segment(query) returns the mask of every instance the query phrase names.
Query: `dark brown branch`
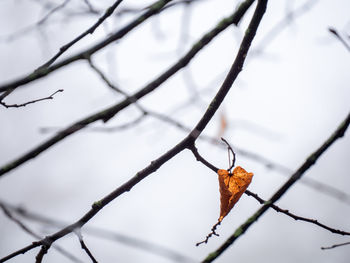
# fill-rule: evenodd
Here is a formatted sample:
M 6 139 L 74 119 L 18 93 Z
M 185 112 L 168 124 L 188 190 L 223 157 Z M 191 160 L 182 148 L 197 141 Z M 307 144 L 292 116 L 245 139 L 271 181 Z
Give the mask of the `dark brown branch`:
M 213 29 L 207 33 L 176 63 L 157 78 L 130 97 L 139 99 L 153 91 L 173 75 L 188 64 L 200 50 L 204 48 L 209 42 L 230 25 L 237 24 L 241 19 L 247 10 L 255 0 L 245 0 L 232 15 L 224 19 Z M 106 122 L 113 117 L 119 112 L 129 106 L 131 103 L 129 99 L 126 99 L 121 102 L 87 117 L 71 125 L 58 133 L 50 139 L 41 144 L 27 153 L 0 168 L 0 176 L 10 171 L 35 157 L 58 142 L 80 130 L 90 124 L 99 120 Z M 203 129 L 204 119 L 196 129 Z M 215 103 L 211 108 L 217 107 L 219 103 Z M 207 120 L 209 116 L 207 114 L 204 120 Z M 214 112 L 211 109 L 210 113 L 212 116 Z M 222 91 L 220 95 L 222 102 Z
M 186 137 L 171 149 L 152 162 L 146 167 L 140 171 L 133 177 L 109 194 L 100 200 L 92 204 L 91 209 L 83 216 L 79 220 L 72 224 L 38 242 L 38 245 L 43 245 L 38 255 L 39 260 L 47 251 L 46 246 L 47 247 L 57 240 L 65 236 L 73 231 L 82 227 L 89 221 L 103 208 L 122 194 L 131 190 L 138 183 L 160 168 L 165 163 L 181 152 L 186 149 L 190 149 L 209 122 L 221 104 L 224 98 L 227 94 L 242 68 L 249 49 L 266 8 L 266 1 L 259 1 L 251 21 L 248 27 L 232 66 L 219 90 L 201 119 L 187 137 Z M 240 5 L 241 9 L 244 4 L 249 3 L 249 0 Z M 17 251 L 11 255 L 18 255 Z M 29 251 L 25 248 L 24 252 Z M 7 257 L 5 258 L 9 259 L 12 257 Z M 0 262 L 4 262 L 2 258 Z M 18 251 L 24 251 L 22 249 Z
M 6 262 L 7 261 L 21 254 L 24 254 L 29 251 L 41 245 L 41 242 L 33 242 L 32 244 L 25 247 L 10 254 L 0 259 L 0 263 Z
M 245 222 L 241 226 L 216 250 L 208 255 L 202 262 L 211 262 L 221 255 L 226 249 L 230 246 L 241 236 L 248 230 L 250 226 L 254 223 L 269 209 L 271 205 L 283 196 L 291 186 L 298 181 L 309 168 L 313 166 L 321 155 L 338 139 L 344 136 L 345 132 L 350 124 L 350 112 L 344 120 L 330 137 L 313 153 L 309 156 L 306 160 L 280 189 L 258 210 Z
M 32 73 L 24 77 L 18 79 L 9 83 L 0 86 L 0 92 L 16 88 L 20 86 L 41 78 L 73 62 L 90 58 L 93 54 L 100 50 L 119 39 L 123 37 L 132 30 L 152 16 L 160 12 L 163 7 L 172 0 L 159 0 L 149 8 L 149 10 L 115 33 L 109 36 L 95 45 L 81 52 L 76 55 L 69 57 L 60 62 L 53 65 L 49 67 L 36 70 Z
M 43 259 L 43 258 L 48 252 L 48 251 L 50 248 L 53 241 L 52 241 L 48 238 L 47 238 L 41 243 L 43 243 L 40 250 L 39 251 L 39 252 L 36 257 L 36 263 L 41 263 Z
M 190 147 L 189 148 L 192 152 L 196 159 L 198 161 L 202 163 L 210 169 L 216 173 L 217 173 L 218 169 L 218 168 L 213 165 L 203 158 L 199 153 L 197 149 L 194 144 Z
M 54 99 L 54 95 L 55 95 L 60 92 L 61 92 L 65 91 L 62 89 L 60 89 L 56 91 L 55 92 L 48 96 L 43 98 L 37 99 L 27 102 L 20 104 L 7 104 L 4 102 L 0 100 L 0 104 L 5 107 L 8 108 L 18 108 L 27 106 L 27 105 L 42 101 L 46 100 L 50 100 Z M 14 90 L 10 90 L 11 92 Z M 8 95 L 10 94 L 6 94 L 6 96 Z
M 88 61 L 91 68 L 92 69 L 96 72 L 99 76 L 106 84 L 106 85 L 114 91 L 123 95 L 126 97 L 129 97 L 129 95 L 125 92 L 112 83 L 98 67 L 93 63 L 91 59 L 88 60 Z
M 220 235 L 216 233 L 216 229 L 218 225 L 219 226 L 221 223 L 221 221 L 219 221 L 215 224 L 214 224 L 212 228 L 210 233 L 206 236 L 205 240 L 204 240 L 200 242 L 196 243 L 196 246 L 200 246 L 198 245 L 205 243 L 205 245 L 208 241 L 213 235 L 218 236 Z
M 98 263 L 98 262 L 92 254 L 88 247 L 86 245 L 83 239 L 83 237 L 80 230 L 76 230 L 75 232 L 79 239 L 79 240 L 81 247 L 86 253 L 89 257 L 93 263 Z
M 348 232 L 332 228 L 325 225 L 319 222 L 315 219 L 312 219 L 304 217 L 298 216 L 290 212 L 288 211 L 290 210 L 283 209 L 273 204 L 268 205 L 275 210 L 275 211 L 280 212 L 288 216 L 293 218 L 293 219 L 302 221 L 314 224 L 331 232 L 336 234 L 345 235 L 350 235 L 350 232 Z M 268 202 L 259 197 L 256 193 L 252 193 L 251 191 L 247 190 L 246 189 L 246 194 L 255 198 L 259 203 L 263 205 L 267 203 Z
M 322 250 L 324 250 L 336 248 L 341 246 L 350 245 L 350 242 L 347 242 L 343 243 L 337 244 L 327 247 L 321 247 Z

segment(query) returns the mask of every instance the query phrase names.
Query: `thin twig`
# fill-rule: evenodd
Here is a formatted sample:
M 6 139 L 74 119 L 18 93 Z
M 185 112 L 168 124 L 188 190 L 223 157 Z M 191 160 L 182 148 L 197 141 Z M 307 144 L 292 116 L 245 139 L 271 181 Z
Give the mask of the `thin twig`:
M 194 144 L 189 148 L 191 150 L 197 161 L 201 162 L 202 163 L 210 169 L 216 173 L 217 173 L 218 169 L 218 168 L 213 165 L 202 157 L 199 153 L 197 149 Z
M 228 170 L 230 173 L 235 164 L 236 158 L 235 153 L 232 148 L 230 144 L 223 138 L 220 139 L 227 145 L 229 152 L 231 152 L 233 157 L 232 162 L 230 166 L 227 170 Z
M 218 236 L 220 235 L 216 233 L 216 229 L 218 225 L 219 226 L 221 223 L 221 221 L 219 221 L 215 224 L 214 224 L 212 228 L 210 233 L 206 236 L 205 240 L 204 240 L 200 242 L 196 243 L 196 246 L 200 246 L 199 245 L 204 243 L 206 244 L 211 237 L 211 236 L 216 235 L 214 236 Z
M 322 250 L 324 250 L 336 248 L 341 246 L 350 245 L 350 242 L 347 242 L 343 243 L 337 244 L 327 247 L 321 247 Z
M 283 209 L 273 204 L 268 205 L 275 210 L 275 211 L 280 212 L 288 216 L 293 218 L 293 219 L 302 221 L 314 224 L 331 232 L 336 234 L 345 235 L 350 235 L 350 232 L 348 232 L 332 228 L 319 222 L 315 219 L 312 219 L 304 217 L 298 216 L 290 212 L 289 210 Z M 250 192 L 252 191 L 246 190 L 246 194 L 255 198 L 259 203 L 264 205 L 264 204 L 268 203 L 268 202 L 261 198 L 255 193 Z
M 79 229 L 75 230 L 75 233 L 78 237 L 79 241 L 81 245 L 81 247 L 86 253 L 89 257 L 93 263 L 98 263 L 98 262 L 93 255 L 89 249 L 86 245 L 83 239 L 83 237 L 81 233 L 81 231 L 82 230 Z
M 48 96 L 43 98 L 37 99 L 27 102 L 20 104 L 7 104 L 4 102 L 0 100 L 0 104 L 5 107 L 8 108 L 18 108 L 27 106 L 27 105 L 42 101 L 46 100 L 50 100 L 54 99 L 54 95 L 55 95 L 60 92 L 61 92 L 65 91 L 62 89 L 60 89 L 56 91 L 55 92 Z M 10 90 L 11 92 L 14 90 Z M 8 93 L 6 96 L 9 95 Z

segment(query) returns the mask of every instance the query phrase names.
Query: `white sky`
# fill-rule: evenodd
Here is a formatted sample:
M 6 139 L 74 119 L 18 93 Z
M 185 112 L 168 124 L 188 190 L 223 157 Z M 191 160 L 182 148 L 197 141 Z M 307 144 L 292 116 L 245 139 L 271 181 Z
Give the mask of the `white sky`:
M 219 111 L 205 131 L 207 135 L 216 136 L 220 125 L 220 113 L 226 116 L 229 126 L 223 136 L 235 146 L 258 154 L 294 170 L 325 141 L 349 112 L 350 59 L 348 50 L 326 29 L 333 26 L 345 37 L 350 33 L 349 0 L 319 0 L 309 11 L 297 18 L 272 41 L 265 46 L 262 54 L 248 56 L 247 63 Z M 0 199 L 67 222 L 73 222 L 87 211 L 92 203 L 109 193 L 182 139 L 187 133 L 160 121 L 150 118 L 130 129 L 111 133 L 82 131 L 64 140 L 36 158 L 0 179 Z M 260 205 L 252 198 L 244 196 L 218 228 L 219 237 L 212 238 L 206 246 L 194 247 L 195 243 L 203 239 L 217 219 L 220 207 L 218 185 L 216 175 L 194 159 L 190 152 L 182 152 L 138 185 L 130 192 L 121 196 L 100 212 L 87 226 L 97 226 L 166 246 L 199 261 L 225 241 Z M 2 165 L 24 153 L 53 135 L 39 133 L 41 127 L 63 127 L 119 101 L 122 97 L 113 93 L 84 62 L 77 62 L 25 87 L 7 98 L 8 103 L 19 103 L 48 95 L 63 87 L 64 92 L 56 95 L 54 100 L 38 103 L 19 109 L 0 108 L 1 131 L 0 135 L 0 159 Z M 233 10 L 232 1 L 220 1 L 206 0 L 193 6 L 190 11 L 186 31 L 182 31 L 183 8 L 175 8 L 153 19 L 129 34 L 125 39 L 97 54 L 93 59 L 121 88 L 130 93 L 139 89 L 169 67 L 202 35 Z M 216 262 L 310 262 L 349 262 L 349 246 L 323 252 L 320 247 L 349 241 L 349 238 L 336 235 L 310 224 L 300 222 L 269 210 L 254 226 L 220 257 Z M 195 57 L 187 71 L 182 71 L 162 85 L 157 91 L 141 100 L 143 107 L 167 114 L 191 127 L 199 120 L 223 79 L 236 54 L 238 46 L 253 10 L 251 9 L 239 28 L 229 28 Z M 40 33 L 36 30 L 10 42 L 0 42 L 0 84 L 28 73 L 46 61 L 63 45 L 91 25 L 97 18 L 91 16 L 69 20 L 58 14 L 52 17 Z M 349 231 L 350 206 L 298 182 L 277 204 L 299 215 L 316 219 L 331 227 Z M 350 180 L 348 175 L 350 150 L 349 131 L 344 138 L 336 142 L 305 175 L 349 193 Z M 164 258 L 114 242 L 93 237 L 83 232 L 85 240 L 99 262 L 171 262 Z M 35 22 L 45 14 L 35 1 L 14 1 L 2 0 L 0 4 L 0 36 L 5 36 Z M 237 163 L 255 174 L 250 189 L 266 199 L 285 182 L 287 177 L 248 158 L 237 154 Z M 28 244 L 34 240 L 4 216 L 0 214 L 0 258 Z M 271 0 L 251 51 L 256 50 L 267 32 L 286 15 L 287 11 L 302 5 L 306 1 L 283 1 Z M 108 19 L 106 25 L 67 52 L 66 57 L 92 44 L 129 21 L 132 17 Z M 197 142 L 200 153 L 218 167 L 227 168 L 227 152 L 202 140 Z M 136 107 L 130 107 L 107 123 L 107 128 L 122 124 L 140 116 Z M 80 248 L 77 238 L 72 235 L 57 242 L 88 263 L 88 259 Z M 188 100 L 191 94 L 190 85 L 195 85 L 202 99 L 173 111 Z M 48 262 L 61 262 L 66 259 L 52 249 L 44 259 Z M 27 262 L 34 259 L 37 250 L 20 256 L 9 262 Z M 144 6 L 152 1 L 125 1 L 122 6 Z M 40 233 L 49 234 L 56 230 L 29 223 Z M 63 10 L 76 10 L 84 1 L 73 1 Z M 99 1 L 100 7 L 107 7 L 113 1 Z M 186 33 L 187 41 L 180 44 L 181 33 Z M 99 123 L 93 126 L 104 127 Z

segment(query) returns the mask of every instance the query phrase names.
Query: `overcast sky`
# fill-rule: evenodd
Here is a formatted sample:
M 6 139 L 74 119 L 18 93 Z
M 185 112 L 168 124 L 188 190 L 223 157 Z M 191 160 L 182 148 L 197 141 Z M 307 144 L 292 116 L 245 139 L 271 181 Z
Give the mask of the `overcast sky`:
M 269 198 L 305 160 L 314 151 L 328 138 L 349 112 L 350 55 L 348 49 L 327 29 L 332 26 L 350 43 L 350 2 L 346 0 L 294 1 L 271 0 L 243 69 L 220 109 L 203 134 L 217 138 L 223 117 L 228 125 L 223 135 L 235 148 L 254 153 L 282 166 L 284 170 L 270 169 L 260 162 L 238 153 L 236 163 L 255 175 L 249 189 L 265 199 Z M 150 249 L 142 249 L 89 234 L 89 227 L 98 227 L 167 247 L 198 262 L 219 246 L 248 218 L 260 207 L 256 200 L 244 195 L 218 228 L 219 237 L 212 237 L 208 243 L 197 248 L 194 244 L 206 237 L 218 217 L 220 208 L 217 175 L 197 161 L 189 151 L 183 151 L 128 192 L 112 202 L 82 229 L 85 240 L 99 262 L 174 262 L 169 258 L 154 254 Z M 71 224 L 89 210 L 90 205 L 118 187 L 186 136 L 187 132 L 155 118 L 148 117 L 128 129 L 116 131 L 85 129 L 65 139 L 34 159 L 3 176 L 0 183 L 0 200 Z M 59 89 L 65 89 L 51 100 L 37 103 L 21 108 L 0 108 L 0 166 L 5 164 L 53 136 L 56 131 L 122 100 L 123 96 L 111 91 L 85 61 L 80 61 L 63 68 L 45 78 L 27 85 L 4 99 L 9 103 L 19 103 L 47 96 Z M 231 14 L 239 1 L 201 0 L 192 5 L 172 8 L 146 22 L 121 40 L 97 53 L 92 59 L 116 85 L 129 94 L 138 90 L 172 65 L 205 33 L 215 26 L 222 18 Z M 50 58 L 64 45 L 86 29 L 99 18 L 95 15 L 78 15 L 77 11 L 87 10 L 84 1 L 71 0 L 39 27 L 35 24 L 49 12 L 38 1 L 2 0 L 0 6 L 0 84 L 5 83 L 31 72 Z M 235 56 L 254 9 L 254 5 L 239 26 L 228 28 L 194 58 L 187 69 L 181 71 L 139 102 L 146 109 L 165 114 L 192 128 L 200 119 L 222 82 Z M 322 251 L 320 247 L 350 241 L 349 237 L 336 235 L 311 224 L 300 222 L 270 210 L 231 247 L 216 262 L 311 262 L 349 262 L 350 246 Z M 316 219 L 333 228 L 349 231 L 350 202 L 316 190 L 300 182 L 293 186 L 277 204 L 298 215 Z M 349 177 L 350 135 L 348 131 L 344 137 L 336 142 L 304 176 L 329 185 L 349 195 Z M 33 239 L 5 216 L 0 213 L 0 258 L 31 243 Z M 109 18 L 105 24 L 66 53 L 67 57 L 97 42 L 135 18 L 137 14 Z M 197 145 L 201 154 L 216 166 L 227 170 L 228 162 L 226 149 L 204 140 L 198 140 Z M 107 123 L 94 123 L 92 127 L 115 127 L 137 119 L 141 114 L 135 106 L 131 106 Z M 69 235 L 57 243 L 85 262 L 89 262 L 75 235 Z M 45 226 L 32 221 L 25 222 L 43 236 L 54 233 L 58 228 Z M 44 259 L 48 262 L 69 262 L 52 248 Z M 38 249 L 14 258 L 11 262 L 33 262 Z M 124 1 L 118 8 L 147 6 L 151 1 Z M 288 25 L 273 35 L 270 31 L 291 13 Z M 91 1 L 96 9 L 105 10 L 113 1 Z M 302 12 L 291 12 L 306 4 Z M 50 132 L 43 133 L 41 128 L 51 128 Z M 65 1 L 49 1 L 57 5 Z

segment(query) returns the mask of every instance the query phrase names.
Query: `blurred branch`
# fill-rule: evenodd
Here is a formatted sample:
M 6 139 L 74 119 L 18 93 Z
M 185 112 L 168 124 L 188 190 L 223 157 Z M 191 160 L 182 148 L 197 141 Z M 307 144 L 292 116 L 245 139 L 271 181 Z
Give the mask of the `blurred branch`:
M 349 52 L 350 50 L 350 46 L 340 35 L 337 31 L 336 29 L 330 27 L 329 29 L 328 27 L 329 32 L 333 34 L 346 48 Z
M 321 247 L 322 250 L 324 250 L 336 248 L 341 246 L 350 245 L 350 242 L 346 242 L 344 243 L 336 244 L 329 247 Z
M 7 91 L 5 90 L 16 88 L 20 86 L 41 78 L 75 61 L 89 59 L 93 54 L 126 35 L 128 33 L 141 24 L 153 15 L 158 14 L 165 5 L 172 0 L 159 0 L 152 5 L 145 13 L 141 15 L 125 26 L 113 34 L 107 37 L 103 40 L 91 47 L 86 50 L 81 52 L 76 55 L 67 58 L 49 67 L 40 67 L 32 73 L 26 76 L 0 86 L 0 92 Z
M 42 237 L 41 236 L 37 234 L 27 226 L 20 220 L 14 216 L 12 214 L 12 209 L 0 201 L 0 207 L 3 211 L 3 212 L 9 220 L 13 221 L 16 224 L 25 232 L 37 239 L 42 239 Z M 64 249 L 57 245 L 52 246 L 60 253 L 64 256 L 71 260 L 72 262 L 76 262 L 81 263 L 83 262 L 77 258 L 73 255 Z
M 43 98 L 37 99 L 20 104 L 7 104 L 0 99 L 0 105 L 1 105 L 7 108 L 18 108 L 27 106 L 27 105 L 42 101 L 47 100 L 52 100 L 54 98 L 53 96 L 60 92 L 61 92 L 65 91 L 62 89 L 60 89 L 56 91 L 55 92 L 48 96 Z M 5 97 L 9 95 L 9 93 L 6 94 L 6 92 L 4 93 Z M 14 90 L 8 90 L 12 92 Z
M 41 237 L 33 231 L 18 219 L 14 217 L 7 207 L 1 202 L 0 203 L 0 207 L 3 211 L 3 212 L 9 219 L 15 223 L 25 232 L 36 238 L 41 239 Z
M 202 36 L 200 40 L 194 44 L 190 50 L 172 66 L 157 78 L 130 97 L 137 99 L 137 100 L 150 93 L 157 88 L 169 78 L 176 73 L 190 62 L 200 50 L 201 50 L 220 33 L 229 26 L 233 24 L 237 24 L 255 0 L 247 0 L 242 3 L 232 15 L 222 20 L 210 31 Z M 1 167 L 0 168 L 0 177 L 4 174 L 10 171 L 24 163 L 34 158 L 58 142 L 80 130 L 90 124 L 99 120 L 106 122 L 131 104 L 130 99 L 126 98 L 121 102 L 89 116 L 73 124 L 61 131 L 51 138 L 18 158 Z
M 41 66 L 37 69 L 34 71 L 39 71 L 44 69 L 48 67 L 56 61 L 58 57 L 59 57 L 72 46 L 83 38 L 87 35 L 89 34 L 93 34 L 96 29 L 110 16 L 112 15 L 115 10 L 123 0 L 118 0 L 106 10 L 104 14 L 99 18 L 97 22 L 92 25 L 91 27 L 71 41 L 60 48 L 58 52 L 47 62 Z
M 145 7 L 137 7 L 125 6 L 117 9 L 117 11 L 112 15 L 115 17 L 120 17 L 126 15 L 132 15 L 140 13 L 150 8 L 153 5 L 148 5 Z M 95 8 L 92 9 L 88 8 L 90 10 L 81 12 L 77 11 L 74 11 L 66 12 L 70 17 L 73 16 L 81 16 L 92 15 L 96 16 L 97 15 L 101 15 L 102 11 Z M 179 1 L 173 0 L 173 1 L 165 6 L 162 10 L 163 11 L 167 10 L 173 7 L 181 6 L 182 5 L 187 5 L 190 1 L 190 3 L 194 3 L 202 1 L 202 2 L 206 0 L 183 0 Z
M 19 30 L 6 36 L 0 36 L 0 40 L 3 41 L 11 41 L 15 38 L 24 36 L 27 33 L 40 26 L 44 25 L 50 17 L 52 15 L 56 12 L 65 7 L 66 5 L 70 0 L 65 0 L 60 4 L 51 9 L 48 13 L 39 20 L 33 24 Z
M 350 112 L 342 123 L 338 127 L 332 135 L 313 153 L 309 156 L 306 160 L 296 171 L 289 179 L 286 183 L 282 185 L 280 189 L 258 210 L 231 235 L 218 249 L 208 255 L 202 262 L 211 262 L 221 255 L 226 249 L 230 246 L 241 236 L 248 230 L 250 226 L 258 220 L 271 206 L 275 202 L 281 198 L 293 184 L 297 182 L 309 168 L 315 164 L 318 159 L 336 140 L 344 136 L 345 132 L 350 124 Z
M 289 25 L 294 21 L 296 17 L 300 16 L 308 12 L 319 0 L 309 0 L 305 2 L 302 5 L 295 9 L 288 12 L 287 13 L 279 22 L 268 31 L 262 39 L 256 46 L 255 50 L 252 50 L 251 54 L 253 55 L 260 54 L 266 46 L 270 43 Z
M 92 5 L 89 0 L 83 0 L 87 7 L 88 7 L 89 11 L 89 12 L 94 13 L 98 13 L 98 11 L 96 11 L 94 7 Z
M 186 149 L 190 149 L 200 135 L 208 124 L 221 104 L 227 94 L 231 88 L 233 83 L 242 69 L 247 54 L 266 9 L 267 0 L 260 0 L 258 3 L 240 46 L 239 50 L 229 72 L 219 90 L 215 96 L 201 119 L 189 135 L 168 151 L 152 162 L 142 170 L 112 192 L 100 200 L 93 203 L 90 210 L 76 222 L 45 238 L 13 253 L 10 255 L 0 260 L 0 262 L 3 262 L 22 253 L 24 253 L 38 246 L 42 246 L 37 257 L 37 261 L 40 262 L 43 256 L 47 251 L 53 242 L 82 227 L 88 222 L 103 208 L 118 197 L 126 192 L 128 192 L 137 184 L 160 168 L 165 163 L 181 152 Z
M 166 258 L 171 260 L 175 262 L 195 262 L 192 259 L 178 252 L 166 247 L 144 240 L 136 238 L 109 230 L 91 226 L 85 226 L 85 234 L 109 240 L 118 242 L 124 245 L 134 248 L 146 251 L 146 252 Z M 0 203 L 13 213 L 18 215 L 24 219 L 29 220 L 48 226 L 57 228 L 61 228 L 67 225 L 67 223 L 59 220 L 50 218 L 45 215 L 36 213 L 29 210 L 20 206 L 15 206 L 4 202 L 0 200 Z

